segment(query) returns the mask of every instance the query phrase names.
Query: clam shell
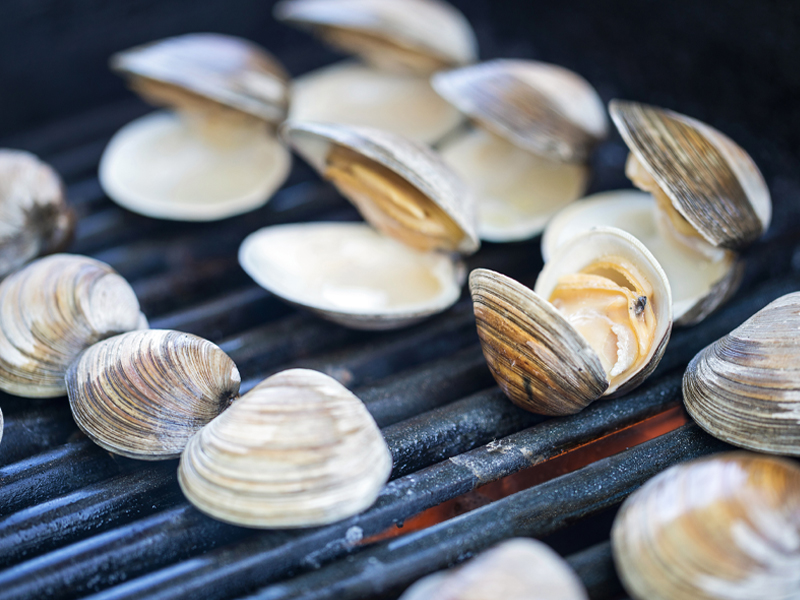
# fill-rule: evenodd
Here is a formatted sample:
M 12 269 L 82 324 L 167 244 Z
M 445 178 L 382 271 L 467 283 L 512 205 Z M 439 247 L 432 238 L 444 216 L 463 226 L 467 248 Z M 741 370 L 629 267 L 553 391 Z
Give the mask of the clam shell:
M 800 293 L 791 293 L 773 302 L 728 334 L 699 352 L 689 364 L 683 379 L 684 402 L 689 413 L 700 426 L 714 436 L 734 445 L 767 453 L 800 456 L 800 337 Z
M 97 343 L 88 348 L 67 371 L 66 381 L 71 410 L 78 426 L 94 442 L 113 453 L 140 460 L 160 460 L 178 457 L 192 436 L 226 408 L 237 395 L 241 378 L 233 361 L 215 344 L 194 335 L 166 330 L 148 330 L 125 333 Z
M 624 586 L 634 599 L 646 600 L 673 600 L 678 597 L 706 600 L 800 599 L 800 469 L 791 461 L 745 453 L 720 454 L 674 466 L 653 478 L 626 500 L 616 518 L 612 530 L 612 548 L 617 569 Z
M 267 528 L 308 527 L 332 523 L 363 511 L 373 503 L 390 474 L 392 458 L 379 429 L 361 401 L 335 380 L 319 372 L 293 368 L 266 379 L 238 400 L 191 439 L 182 456 L 179 469 L 179 482 L 186 497 L 200 510 L 216 519 L 243 526 Z
M 0 285 L 0 390 L 26 397 L 56 397 L 66 393 L 64 377 L 68 367 L 84 349 L 103 339 L 126 331 L 147 328 L 147 321 L 139 309 L 139 303 L 130 285 L 108 265 L 87 257 L 65 254 L 56 254 L 36 261 L 5 279 Z
M 634 236 L 613 228 L 597 228 L 577 236 L 561 247 L 540 273 L 534 291 L 508 277 L 486 269 L 477 269 L 470 274 L 469 280 L 480 341 L 489 367 L 500 388 L 518 406 L 536 413 L 551 415 L 574 414 L 601 396 L 624 393 L 638 386 L 656 367 L 663 355 L 670 335 L 672 322 L 670 287 L 665 274 L 651 253 Z M 620 256 L 629 260 L 643 272 L 654 289 L 654 296 L 650 298 L 657 320 L 654 341 L 645 360 L 624 379 L 612 386 L 595 351 L 586 340 L 548 300 L 562 275 L 579 272 L 590 265 L 603 260 L 607 256 Z
M 603 104 L 597 93 L 587 81 L 575 73 L 561 67 L 535 61 L 499 59 L 433 75 L 432 84 L 437 92 L 482 126 L 519 147 L 532 153 L 558 161 L 585 162 L 596 144 L 607 135 L 608 123 Z
M 63 183 L 57 173 L 49 166 L 27 152 L 15 150 L 0 149 L 0 279 L 40 255 L 56 252 L 67 246 L 72 236 L 75 222 L 74 215 L 66 202 Z
M 545 544 L 536 540 L 524 538 L 517 538 L 505 541 L 482 553 L 462 566 L 446 571 L 433 574 L 417 582 L 402 595 L 400 600 L 529 600 L 536 598 L 551 600 L 589 600 L 586 590 L 578 577 L 565 560 Z
M 671 201 L 675 209 L 712 245 L 733 249 L 744 247 L 754 241 L 768 228 L 771 217 L 771 203 L 769 191 L 759 170 L 748 154 L 722 133 L 698 121 L 671 111 L 632 102 L 613 100 L 608 107 L 613 120 L 630 150 Z
M 639 240 L 648 248 L 667 274 L 672 292 L 674 321 L 676 325 L 693 325 L 701 321 L 729 299 L 738 288 L 743 270 L 743 264 L 735 253 L 709 246 L 707 252 L 702 253 L 664 234 L 659 224 L 656 202 L 649 193 L 631 190 L 619 190 L 592 195 L 565 207 L 549 223 L 542 238 L 542 254 L 546 263 L 558 247 L 576 235 L 597 226 L 612 226 L 628 232 Z
M 164 39 L 117 53 L 110 60 L 111 68 L 130 78 L 133 86 L 146 98 L 156 103 L 202 111 L 223 107 L 256 117 L 270 123 L 279 123 L 285 118 L 289 100 L 289 76 L 277 59 L 262 48 L 244 39 L 221 34 L 195 33 Z
M 312 29 L 332 45 L 345 51 L 355 53 L 381 68 L 429 73 L 445 68 L 466 64 L 475 61 L 477 54 L 477 44 L 470 24 L 457 8 L 439 0 L 286 0 L 275 5 L 274 14 L 277 19 Z
M 441 213 L 437 218 L 447 221 L 459 235 L 449 239 L 434 240 L 394 219 L 377 204 L 364 199 L 350 198 L 367 221 L 382 232 L 417 248 L 426 250 L 435 249 L 460 252 L 467 254 L 475 252 L 480 245 L 475 228 L 475 208 L 474 199 L 458 176 L 429 148 L 402 137 L 376 129 L 333 124 L 300 122 L 287 122 L 282 128 L 283 137 L 321 174 L 325 172 L 329 155 L 334 146 L 350 150 L 363 159 L 395 174 L 422 193 Z M 420 207 L 428 216 L 427 207 Z

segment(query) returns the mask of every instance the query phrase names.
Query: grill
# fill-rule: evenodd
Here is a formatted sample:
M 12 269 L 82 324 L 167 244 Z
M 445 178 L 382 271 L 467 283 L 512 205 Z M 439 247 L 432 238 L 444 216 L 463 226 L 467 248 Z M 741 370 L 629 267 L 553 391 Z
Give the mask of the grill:
M 85 91 L 57 76 L 46 85 L 65 90 L 62 110 L 46 99 L 31 108 L 4 98 L 5 106 L 25 124 L 64 112 L 71 113 L 4 138 L 0 145 L 33 150 L 61 172 L 80 220 L 72 250 L 108 262 L 131 282 L 153 327 L 189 331 L 217 342 L 241 368 L 244 392 L 270 373 L 292 366 L 315 368 L 336 377 L 362 398 L 382 429 L 395 460 L 392 479 L 371 509 L 344 522 L 310 530 L 256 532 L 216 522 L 195 511 L 183 498 L 175 481 L 177 462 L 144 463 L 111 456 L 78 434 L 65 400 L 36 401 L 0 396 L 7 423 L 0 449 L 0 598 L 105 598 L 308 599 L 393 598 L 418 577 L 463 560 L 510 535 L 540 537 L 566 556 L 595 599 L 625 597 L 614 571 L 607 537 L 618 504 L 650 477 L 677 462 L 728 448 L 689 423 L 681 407 L 680 376 L 691 356 L 779 296 L 800 288 L 800 211 L 797 146 L 800 123 L 792 117 L 792 93 L 800 84 L 794 70 L 783 69 L 799 57 L 798 8 L 788 3 L 729 1 L 656 3 L 621 1 L 584 5 L 576 0 L 532 8 L 528 3 L 456 2 L 476 26 L 484 58 L 525 55 L 574 67 L 596 85 L 605 100 L 619 96 L 662 104 L 712 123 L 742 143 L 762 167 L 773 194 L 775 217 L 769 233 L 748 252 L 743 286 L 731 302 L 696 328 L 676 330 L 656 374 L 628 397 L 597 402 L 578 415 L 556 419 L 532 415 L 514 407 L 495 386 L 481 355 L 468 296 L 446 313 L 410 329 L 383 333 L 350 331 L 287 307 L 250 281 L 237 265 L 236 250 L 245 235 L 264 225 L 305 220 L 353 220 L 358 215 L 298 159 L 288 182 L 266 207 L 248 215 L 210 224 L 178 224 L 135 216 L 109 202 L 94 176 L 101 151 L 114 130 L 150 109 L 113 88 L 100 64 L 109 50 L 185 30 L 225 30 L 263 42 L 297 74 L 334 56 L 301 36 L 269 22 L 265 8 L 250 1 L 185 3 L 175 0 L 157 4 L 128 1 L 106 14 L 86 3 L 68 2 L 69 9 L 44 18 L 55 31 L 76 42 L 73 58 L 92 54 L 74 26 L 97 17 L 108 33 L 98 33 L 94 60 L 75 77 L 98 82 Z M 503 246 L 488 244 L 468 261 L 469 267 L 489 267 L 531 285 L 542 265 L 537 240 Z M 613 136 L 596 152 L 593 191 L 630 187 L 622 172 L 627 149 Z M 13 2 L 5 44 L 20 43 L 23 66 L 42 59 L 36 36 L 23 45 L 24 32 L 40 30 L 24 19 L 21 1 Z M 122 23 L 130 23 L 121 40 L 109 41 Z M 156 13 L 159 25 L 146 25 L 140 15 Z M 242 14 L 258 15 L 258 31 Z M 0 128 L 11 129 L 11 121 L 2 116 Z M 87 111 L 99 98 L 107 103 Z

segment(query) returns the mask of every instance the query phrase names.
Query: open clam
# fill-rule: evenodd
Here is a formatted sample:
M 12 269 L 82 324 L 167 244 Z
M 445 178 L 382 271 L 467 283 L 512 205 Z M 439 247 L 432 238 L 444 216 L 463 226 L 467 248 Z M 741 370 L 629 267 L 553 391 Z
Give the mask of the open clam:
M 317 223 L 267 227 L 249 236 L 240 247 L 239 260 L 246 272 L 264 287 L 289 302 L 317 312 L 324 317 L 354 328 L 385 329 L 407 325 L 448 308 L 458 299 L 463 281 L 463 266 L 452 254 L 473 252 L 480 246 L 474 231 L 471 197 L 451 170 L 428 148 L 380 130 L 329 124 L 289 123 L 282 129 L 289 143 L 319 172 L 353 202 L 371 226 L 361 223 Z
M 63 250 L 70 241 L 74 227 L 74 215 L 66 203 L 63 184 L 57 173 L 48 165 L 42 162 L 33 155 L 24 151 L 0 149 L 0 279 L 38 256 Z
M 379 429 L 361 401 L 335 380 L 319 372 L 293 368 L 269 377 L 239 399 L 192 438 L 181 457 L 179 482 L 186 497 L 200 510 L 217 519 L 243 526 L 266 528 L 310 527 L 334 522 L 361 512 L 373 503 L 390 474 L 392 458 Z
M 687 411 L 700 426 L 714 436 L 734 445 L 767 453 L 800 456 L 800 338 L 800 293 L 791 293 L 773 302 L 731 332 L 696 355 L 687 368 L 683 381 L 683 395 Z
M 238 393 L 241 378 L 233 361 L 216 345 L 194 335 L 167 330 L 147 330 L 125 333 L 95 344 L 82 353 L 66 374 L 67 391 L 73 415 L 78 426 L 93 441 L 107 450 L 131 458 L 145 460 L 160 460 L 178 457 L 193 434 L 228 407 Z
M 678 597 L 702 600 L 800 599 L 800 468 L 792 461 L 741 452 L 720 454 L 674 466 L 653 478 L 627 499 L 616 517 L 612 531 L 612 547 L 617 570 L 626 589 L 636 600 L 673 600 Z
M 112 199 L 129 210 L 157 218 L 193 221 L 216 220 L 252 210 L 264 204 L 285 179 L 290 167 L 290 155 L 275 135 L 273 128 L 285 118 L 288 105 L 288 76 L 278 62 L 263 49 L 243 39 L 216 34 L 191 34 L 167 39 L 121 52 L 110 59 L 112 68 L 126 77 L 133 88 L 147 100 L 175 110 L 150 114 L 125 126 L 112 138 L 101 159 L 98 175 L 103 188 Z
M 87 257 L 65 254 L 56 254 L 35 261 L 6 278 L 0 285 L 0 390 L 24 397 L 56 397 L 66 393 L 64 378 L 67 368 L 83 350 L 98 341 L 123 332 L 148 328 L 134 292 L 128 283 L 108 265 Z
M 581 196 L 588 185 L 589 169 L 585 163 L 594 145 L 606 135 L 608 126 L 603 104 L 592 86 L 578 75 L 564 68 L 534 61 L 512 60 L 495 60 L 433 75 L 432 82 L 434 89 L 473 121 L 476 127 L 443 143 L 440 149 L 444 158 L 474 190 L 478 204 L 478 228 L 481 239 L 500 242 L 530 238 L 542 231 L 549 218 L 563 206 Z
M 520 407 L 540 414 L 561 415 L 576 413 L 599 397 L 627 392 L 640 384 L 655 368 L 663 355 L 671 332 L 672 308 L 669 281 L 655 258 L 636 238 L 617 228 L 597 228 L 577 236 L 558 249 L 539 275 L 534 290 L 494 271 L 479 269 L 472 272 L 469 280 L 480 341 L 491 372 L 505 394 Z
M 499 598 L 506 600 L 589 600 L 584 587 L 577 575 L 561 557 L 547 545 L 536 540 L 524 538 L 516 538 L 505 541 L 482 553 L 462 566 L 447 571 L 436 573 L 422 579 L 406 590 L 399 600 L 495 600 Z

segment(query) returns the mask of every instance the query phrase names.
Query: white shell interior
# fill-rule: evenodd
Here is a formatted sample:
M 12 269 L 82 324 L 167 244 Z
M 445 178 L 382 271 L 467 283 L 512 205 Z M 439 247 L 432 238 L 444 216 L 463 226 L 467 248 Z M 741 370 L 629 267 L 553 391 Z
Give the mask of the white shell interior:
M 580 197 L 585 192 L 589 178 L 589 168 L 584 165 L 555 162 L 528 152 L 485 130 L 474 129 L 445 143 L 440 149 L 443 158 L 464 180 L 473 190 L 476 196 L 478 211 L 478 234 L 482 240 L 502 242 L 527 239 L 541 232 L 552 216 L 564 206 Z
M 199 117 L 190 117 L 172 112 L 155 112 L 133 121 L 118 131 L 105 149 L 99 168 L 99 176 L 102 187 L 115 202 L 134 212 L 157 218 L 192 221 L 216 220 L 250 211 L 264 204 L 287 177 L 291 163 L 291 156 L 274 135 L 269 134 L 265 125 L 253 120 L 244 120 L 240 123 L 216 123 Z
M 462 118 L 459 111 L 436 93 L 431 86 L 428 77 L 383 71 L 356 62 L 346 61 L 329 67 L 322 68 L 297 78 L 293 83 L 292 96 L 289 118 L 300 121 L 314 121 L 373 127 L 401 135 L 416 141 L 433 144 L 460 124 Z
M 556 215 L 547 227 L 542 240 L 542 254 L 545 261 L 555 254 L 557 248 L 578 235 L 594 227 L 603 226 L 615 227 L 626 231 L 643 243 L 658 261 L 669 279 L 672 292 L 674 317 L 677 321 L 700 300 L 709 294 L 715 284 L 726 276 L 731 268 L 730 256 L 723 250 L 715 250 L 710 247 L 711 252 L 701 253 L 679 242 L 674 238 L 662 235 L 657 226 L 657 209 L 655 199 L 648 193 L 630 190 L 619 190 L 594 195 L 571 205 Z
M 365 223 L 305 223 L 266 227 L 248 236 L 240 247 L 239 260 L 243 268 L 258 284 L 290 302 L 317 310 L 364 316 L 386 316 L 434 314 L 453 304 L 460 297 L 462 272 L 448 255 L 416 251 L 378 232 Z

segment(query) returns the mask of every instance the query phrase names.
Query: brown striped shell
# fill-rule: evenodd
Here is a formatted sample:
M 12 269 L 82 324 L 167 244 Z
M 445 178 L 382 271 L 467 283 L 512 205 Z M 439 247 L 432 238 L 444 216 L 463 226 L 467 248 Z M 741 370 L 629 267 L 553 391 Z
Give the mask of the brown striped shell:
M 83 350 L 100 340 L 127 331 L 148 328 L 134 292 L 128 283 L 107 264 L 79 255 L 57 254 L 36 261 L 5 279 L 0 285 L 0 390 L 26 397 L 56 397 L 66 393 L 64 378 L 67 368 Z
M 191 437 L 227 407 L 238 394 L 241 378 L 233 361 L 215 344 L 194 335 L 169 330 L 148 330 L 125 333 L 95 344 L 85 351 L 66 373 L 67 390 L 74 419 L 82 431 L 97 444 L 113 453 L 140 460 L 161 460 L 178 457 Z
M 71 239 L 75 223 L 74 214 L 66 203 L 63 182 L 54 170 L 31 154 L 23 151 L 0 149 L 0 279 L 40 255 L 57 252 L 65 248 Z
M 392 458 L 379 429 L 361 401 L 335 380 L 319 372 L 293 368 L 269 377 L 243 396 L 191 439 L 180 460 L 179 481 L 184 494 L 199 510 L 217 519 L 239 525 L 262 528 L 310 527 L 335 522 L 363 511 L 373 503 L 390 474 Z
M 736 446 L 767 453 L 800 456 L 800 291 L 779 298 L 755 314 L 742 325 L 698 353 L 688 366 L 683 379 L 683 395 L 687 410 L 696 422 L 712 435 Z
M 677 598 L 700 600 L 797 600 L 800 596 L 800 469 L 794 461 L 743 452 L 724 453 L 674 466 L 653 478 L 627 499 L 616 517 L 612 531 L 612 549 L 618 573 L 628 593 L 637 600 L 673 600 Z

